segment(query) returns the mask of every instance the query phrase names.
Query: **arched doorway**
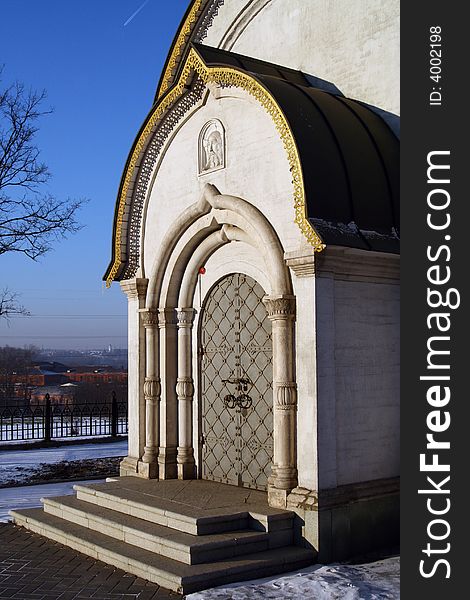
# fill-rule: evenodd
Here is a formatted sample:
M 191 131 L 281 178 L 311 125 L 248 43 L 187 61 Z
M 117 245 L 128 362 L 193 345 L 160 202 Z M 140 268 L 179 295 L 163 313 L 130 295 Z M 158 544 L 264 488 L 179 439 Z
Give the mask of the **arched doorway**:
M 215 284 L 206 297 L 202 310 L 199 335 L 200 377 L 200 406 L 202 441 L 202 477 L 207 479 L 266 491 L 273 458 L 272 326 L 262 300 L 266 293 L 255 280 L 245 274 L 235 273 L 224 277 Z

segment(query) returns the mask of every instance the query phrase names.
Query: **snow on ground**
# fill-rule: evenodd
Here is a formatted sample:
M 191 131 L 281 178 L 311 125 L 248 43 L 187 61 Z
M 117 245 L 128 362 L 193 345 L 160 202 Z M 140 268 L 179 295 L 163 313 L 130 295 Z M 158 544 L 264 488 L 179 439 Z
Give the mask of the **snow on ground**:
M 127 455 L 127 439 L 116 442 L 93 444 L 68 445 L 59 447 L 45 448 L 26 450 L 8 450 L 0 451 L 0 466 L 1 468 L 13 465 L 29 465 L 42 463 L 61 462 L 65 460 L 78 460 L 88 458 L 97 458 L 104 457 L 123 456 Z
M 39 498 L 54 496 L 70 495 L 74 493 L 73 485 L 77 484 L 96 483 L 100 482 L 96 480 L 90 481 L 77 481 L 53 484 L 26 486 L 0 489 L 0 522 L 5 522 L 9 520 L 8 511 L 17 508 L 32 508 L 42 506 Z
M 41 470 L 42 465 L 58 464 L 67 461 L 83 461 L 89 459 L 109 458 L 127 455 L 127 439 L 116 442 L 93 444 L 70 445 L 53 448 L 41 448 L 29 450 L 8 450 L 0 451 L 0 484 L 14 478 L 19 483 L 33 471 Z M 88 480 L 79 482 L 73 481 L 62 483 L 13 487 L 0 489 L 0 522 L 8 521 L 8 510 L 15 508 L 29 508 L 41 506 L 40 497 L 55 496 L 73 494 L 73 484 L 92 482 Z
M 394 600 L 400 598 L 399 580 L 400 564 L 399 557 L 393 557 L 366 564 L 354 565 L 333 564 L 324 566 L 318 565 L 280 576 L 227 585 L 187 595 L 185 600 L 297 600 L 302 597 L 306 600 Z
M 31 450 L 10 450 L 0 451 L 0 485 L 11 485 L 11 481 L 18 483 L 26 483 L 32 474 L 51 471 L 44 466 L 55 464 L 92 459 L 120 457 L 127 455 L 127 439 L 116 442 L 94 444 L 70 445 L 53 448 L 43 448 Z

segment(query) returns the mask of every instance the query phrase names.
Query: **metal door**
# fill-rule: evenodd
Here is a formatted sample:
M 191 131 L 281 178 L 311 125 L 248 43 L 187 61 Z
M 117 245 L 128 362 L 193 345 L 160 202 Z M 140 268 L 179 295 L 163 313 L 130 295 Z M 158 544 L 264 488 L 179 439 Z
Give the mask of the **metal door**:
M 202 309 L 200 332 L 200 343 L 202 442 L 202 478 L 266 491 L 273 453 L 272 351 L 271 325 L 262 301 L 265 292 L 258 283 L 248 276 L 241 274 L 231 274 L 218 282 L 209 294 Z

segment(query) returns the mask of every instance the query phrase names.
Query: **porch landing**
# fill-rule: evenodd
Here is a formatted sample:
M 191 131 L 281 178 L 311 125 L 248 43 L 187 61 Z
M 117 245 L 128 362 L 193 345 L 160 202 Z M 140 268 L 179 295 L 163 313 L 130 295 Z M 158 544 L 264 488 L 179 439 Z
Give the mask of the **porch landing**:
M 314 562 L 314 552 L 294 545 L 294 512 L 268 507 L 266 493 L 202 480 L 147 480 L 136 477 L 122 477 L 106 483 L 74 486 L 77 495 L 43 499 L 43 509 L 18 510 L 10 512 L 16 523 L 95 558 L 175 591 L 186 593 L 226 583 L 265 576 L 298 569 Z

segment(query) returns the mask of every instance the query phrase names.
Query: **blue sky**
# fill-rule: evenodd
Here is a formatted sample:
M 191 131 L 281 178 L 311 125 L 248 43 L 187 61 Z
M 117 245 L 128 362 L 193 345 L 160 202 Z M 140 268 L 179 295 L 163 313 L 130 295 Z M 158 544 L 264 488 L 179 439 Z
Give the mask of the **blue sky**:
M 42 119 L 37 140 L 42 159 L 49 167 L 52 177 L 47 190 L 58 197 L 89 198 L 89 202 L 80 214 L 80 220 L 85 226 L 80 232 L 56 244 L 53 250 L 36 262 L 20 255 L 6 254 L 0 257 L 0 288 L 7 286 L 21 294 L 21 302 L 33 313 L 31 318 L 12 318 L 9 324 L 0 318 L 0 345 L 34 345 L 52 348 L 83 348 L 125 347 L 127 301 L 116 282 L 109 291 L 104 289 L 101 279 L 110 259 L 113 213 L 119 181 L 128 152 L 140 126 L 150 108 L 166 55 L 190 0 L 0 0 L 0 64 L 4 64 L 2 86 L 17 80 L 35 89 L 48 91 L 45 107 L 53 106 L 55 113 Z

